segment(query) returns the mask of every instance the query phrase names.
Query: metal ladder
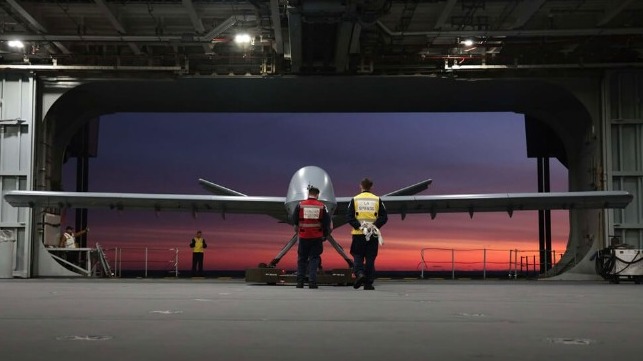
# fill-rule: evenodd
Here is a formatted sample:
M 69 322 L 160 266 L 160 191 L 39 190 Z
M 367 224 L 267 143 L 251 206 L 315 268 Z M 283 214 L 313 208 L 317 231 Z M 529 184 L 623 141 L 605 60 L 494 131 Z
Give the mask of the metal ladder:
M 96 248 L 103 273 L 103 277 L 113 277 L 114 275 L 111 270 L 111 268 L 108 261 L 104 251 L 102 247 L 97 243 L 96 244 Z

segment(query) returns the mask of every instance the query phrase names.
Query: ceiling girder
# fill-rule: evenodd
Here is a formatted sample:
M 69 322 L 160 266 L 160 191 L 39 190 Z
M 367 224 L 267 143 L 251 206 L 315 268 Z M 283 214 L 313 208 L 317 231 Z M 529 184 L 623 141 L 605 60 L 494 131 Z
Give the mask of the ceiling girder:
M 602 19 L 598 21 L 597 26 L 603 26 L 610 22 L 615 17 L 623 11 L 633 0 L 620 0 L 618 3 L 608 9 L 605 15 Z
M 303 61 L 302 52 L 302 23 L 301 19 L 302 15 L 295 9 L 289 9 L 288 13 L 289 33 L 290 60 L 291 64 L 291 72 L 298 73 L 302 66 L 302 59 Z
M 203 34 L 205 31 L 202 21 L 199 16 L 198 16 L 193 4 L 192 0 L 182 0 L 183 7 L 185 8 L 192 23 L 194 28 L 199 34 Z
M 345 21 L 339 23 L 337 27 L 336 49 L 335 52 L 335 66 L 336 72 L 342 73 L 347 69 L 348 63 L 348 58 L 354 26 L 353 22 Z
M 33 27 L 38 31 L 42 33 L 47 33 L 47 31 L 29 12 L 25 10 L 17 0 L 7 0 L 7 3 L 17 12 Z M 59 42 L 53 42 L 53 44 L 64 54 L 69 54 L 71 53 L 64 45 Z M 47 48 L 50 54 L 58 53 L 50 45 L 46 45 Z
M 236 16 L 230 16 L 230 17 L 205 34 L 203 35 L 203 39 L 210 41 L 214 38 L 227 30 L 233 26 L 234 26 L 237 21 L 237 20 Z
M 373 69 L 440 68 L 440 60 L 456 59 L 453 67 L 480 66 L 484 69 L 522 64 L 629 64 L 643 61 L 643 3 L 632 0 L 599 0 L 571 2 L 538 0 L 354 0 L 237 0 L 230 6 L 227 1 L 200 0 L 128 1 L 99 0 L 83 1 L 29 0 L 6 0 L 0 8 L 4 26 L 0 36 L 0 64 L 11 65 L 31 64 L 100 65 L 115 63 L 131 66 L 146 65 L 165 65 L 180 57 L 190 63 L 189 72 L 234 73 L 243 69 L 270 69 L 274 74 L 293 72 L 370 72 L 359 68 L 363 63 Z M 241 49 L 230 41 L 236 27 L 248 27 L 253 34 L 261 35 L 261 42 Z M 27 49 L 10 49 L 7 40 L 23 40 Z M 470 48 L 457 40 L 471 37 L 477 43 Z M 159 22 L 167 21 L 167 26 L 159 33 Z M 129 46 L 132 52 L 119 52 L 125 46 Z M 218 44 L 217 53 L 212 52 L 213 43 Z
M 435 25 L 434 24 L 434 29 L 438 30 L 443 28 L 446 23 L 447 20 L 451 14 L 456 4 L 457 0 L 448 0 L 443 9 Z
M 283 39 L 282 33 L 280 11 L 279 4 L 279 0 L 270 0 L 270 13 L 271 21 L 275 39 L 274 46 L 273 48 L 278 56 L 283 56 L 284 52 Z
M 195 30 L 198 34 L 203 34 L 205 31 L 202 21 L 198 15 L 194 7 L 192 0 L 182 0 L 183 7 L 184 7 L 192 23 Z M 203 44 L 203 48 L 206 53 L 210 51 L 210 48 L 208 44 Z
M 515 29 L 523 27 L 533 16 L 540 8 L 544 4 L 546 0 L 523 0 L 518 6 L 516 12 L 516 19 L 514 23 L 507 28 L 511 29 Z
M 105 0 L 94 0 L 94 1 L 103 14 L 117 31 L 122 34 L 126 34 L 127 33 L 124 27 L 112 12 L 104 1 Z M 135 43 L 129 42 L 127 44 L 134 54 L 141 55 L 141 51 L 139 47 Z
M 624 28 L 602 29 L 596 28 L 574 29 L 548 29 L 526 30 L 463 30 L 441 31 L 437 30 L 429 31 L 413 31 L 395 32 L 391 30 L 378 20 L 376 24 L 390 36 L 402 36 L 406 37 L 413 36 L 440 37 L 483 37 L 487 38 L 494 37 L 522 38 L 537 37 L 568 37 L 572 36 L 581 37 L 590 37 L 620 35 L 638 35 L 643 34 L 643 28 Z

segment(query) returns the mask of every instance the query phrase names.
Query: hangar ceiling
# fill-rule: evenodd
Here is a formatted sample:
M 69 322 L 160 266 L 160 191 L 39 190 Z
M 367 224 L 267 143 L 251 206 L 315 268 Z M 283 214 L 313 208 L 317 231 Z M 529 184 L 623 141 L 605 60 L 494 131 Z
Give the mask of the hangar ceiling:
M 172 72 L 181 75 L 243 74 L 264 75 L 305 74 L 425 74 L 449 72 L 545 69 L 611 68 L 641 66 L 643 55 L 643 1 L 622 0 L 7 0 L 0 4 L 0 69 L 27 69 L 62 72 L 66 71 L 103 70 Z M 234 38 L 241 33 L 250 34 L 249 43 L 237 43 Z M 10 41 L 20 40 L 25 47 L 10 47 Z

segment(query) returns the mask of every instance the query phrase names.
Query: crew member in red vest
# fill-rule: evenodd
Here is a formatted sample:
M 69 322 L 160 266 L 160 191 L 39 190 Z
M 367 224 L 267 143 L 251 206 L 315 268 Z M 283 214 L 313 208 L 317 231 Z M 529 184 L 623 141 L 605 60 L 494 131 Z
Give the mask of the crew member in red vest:
M 299 238 L 298 253 L 297 288 L 303 288 L 306 272 L 308 272 L 309 288 L 314 289 L 318 288 L 317 281 L 317 271 L 321 260 L 320 256 L 323 251 L 323 243 L 330 232 L 330 216 L 326 207 L 318 198 L 320 192 L 318 188 L 310 186 L 308 190 L 308 198 L 298 204 L 295 208 L 291 217 Z

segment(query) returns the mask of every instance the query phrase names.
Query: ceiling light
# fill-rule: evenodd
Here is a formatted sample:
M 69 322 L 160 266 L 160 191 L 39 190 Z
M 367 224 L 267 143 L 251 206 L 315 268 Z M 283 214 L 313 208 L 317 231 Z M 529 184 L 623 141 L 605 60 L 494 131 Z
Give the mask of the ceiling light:
M 461 40 L 461 44 L 465 46 L 472 46 L 474 43 L 474 41 L 470 39 L 466 39 L 462 41 Z
M 24 48 L 24 44 L 21 41 L 17 40 L 12 40 L 8 42 L 8 46 L 14 48 Z
M 240 34 L 236 34 L 234 41 L 238 44 L 249 44 L 251 41 L 252 40 L 250 35 L 246 33 L 238 33 Z

